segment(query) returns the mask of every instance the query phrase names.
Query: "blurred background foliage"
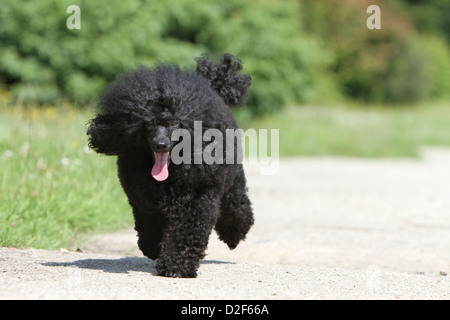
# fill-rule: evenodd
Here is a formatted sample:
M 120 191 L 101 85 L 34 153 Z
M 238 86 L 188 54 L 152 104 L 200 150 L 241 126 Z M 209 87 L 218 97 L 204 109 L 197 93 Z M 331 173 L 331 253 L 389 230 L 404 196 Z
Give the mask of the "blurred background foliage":
M 429 99 L 444 99 L 450 97 L 450 0 L 392 0 L 388 1 L 334 0 L 279 0 L 229 1 L 139 0 L 42 0 L 38 1 L 8 0 L 0 3 L 0 86 L 5 90 L 11 91 L 16 104 L 60 104 L 64 101 L 82 105 L 90 104 L 106 84 L 119 73 L 142 64 L 150 66 L 159 61 L 168 61 L 188 67 L 196 66 L 193 58 L 205 53 L 216 58 L 225 52 L 233 53 L 244 61 L 244 72 L 252 74 L 253 82 L 246 112 L 255 115 L 270 113 L 286 105 L 315 102 L 324 103 L 345 99 L 374 103 L 407 103 Z M 373 3 L 381 7 L 381 30 L 370 30 L 366 27 L 367 7 Z M 81 7 L 81 29 L 68 29 L 65 22 L 70 15 L 66 10 L 72 3 Z

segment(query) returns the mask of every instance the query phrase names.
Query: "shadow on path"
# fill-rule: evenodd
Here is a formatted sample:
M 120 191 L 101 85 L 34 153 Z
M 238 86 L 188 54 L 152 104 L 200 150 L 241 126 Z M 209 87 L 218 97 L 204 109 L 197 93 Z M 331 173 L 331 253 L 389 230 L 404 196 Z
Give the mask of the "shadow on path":
M 75 267 L 94 270 L 101 270 L 110 273 L 122 273 L 126 274 L 131 271 L 140 272 L 147 272 L 156 276 L 155 261 L 144 257 L 124 257 L 116 259 L 90 259 L 78 260 L 71 262 L 50 262 L 42 263 L 43 266 L 56 267 Z M 203 264 L 235 264 L 235 262 L 231 262 L 214 260 L 205 260 L 200 262 Z
M 131 271 L 144 272 L 148 272 L 156 276 L 155 261 L 144 257 L 124 257 L 116 259 L 90 259 L 78 260 L 71 262 L 50 262 L 42 263 L 43 266 L 58 267 L 76 267 L 86 269 L 97 270 L 101 270 L 105 272 L 112 273 L 128 273 Z

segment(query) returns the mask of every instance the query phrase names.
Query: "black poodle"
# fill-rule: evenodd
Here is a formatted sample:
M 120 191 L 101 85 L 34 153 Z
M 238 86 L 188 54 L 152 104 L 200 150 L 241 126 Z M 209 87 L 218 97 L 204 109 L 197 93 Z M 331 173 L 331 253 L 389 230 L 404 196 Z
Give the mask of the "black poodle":
M 90 137 L 89 146 L 99 153 L 118 156 L 118 172 L 120 181 L 133 209 L 139 247 L 147 258 L 156 259 L 156 268 L 158 275 L 172 277 L 196 277 L 200 261 L 204 257 L 211 231 L 214 227 L 220 238 L 233 250 L 245 236 L 254 222 L 251 204 L 247 195 L 246 181 L 242 165 L 239 161 L 240 139 L 233 137 L 233 149 L 226 148 L 227 129 L 239 129 L 230 108 L 244 103 L 251 80 L 249 75 L 238 73 L 242 68 L 242 62 L 229 54 L 225 54 L 220 63 L 211 62 L 206 56 L 197 59 L 196 71 L 182 70 L 177 65 L 161 64 L 152 69 L 142 67 L 122 75 L 105 89 L 99 100 L 98 113 L 91 121 L 87 133 Z M 209 129 L 216 129 L 223 134 L 223 150 L 215 149 L 212 155 L 216 161 L 198 162 L 198 155 L 217 140 L 202 139 L 201 148 L 177 148 L 177 154 L 172 154 L 172 149 L 179 144 L 190 146 L 194 144 L 194 128 L 200 124 L 202 134 Z M 178 129 L 184 129 L 190 136 L 183 135 L 171 136 Z M 216 135 L 214 139 L 222 139 Z

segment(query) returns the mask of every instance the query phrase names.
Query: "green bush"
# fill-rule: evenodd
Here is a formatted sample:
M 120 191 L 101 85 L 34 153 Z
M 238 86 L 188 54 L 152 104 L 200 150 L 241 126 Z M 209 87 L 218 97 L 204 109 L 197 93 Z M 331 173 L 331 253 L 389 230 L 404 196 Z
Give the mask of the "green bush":
M 403 47 L 399 48 L 399 52 L 391 60 L 387 71 L 384 76 L 384 82 L 380 87 L 383 100 L 393 102 L 412 102 L 427 99 L 431 92 L 430 81 L 431 83 L 429 65 L 425 55 L 414 47 L 412 44 L 405 44 Z
M 428 78 L 430 82 L 430 93 L 432 97 L 439 98 L 450 98 L 450 48 L 447 42 L 439 36 L 427 35 L 425 36 L 419 36 L 414 39 L 413 43 L 414 49 L 422 54 L 427 62 Z
M 401 47 L 399 51 L 390 62 L 388 70 L 386 74 L 384 83 L 381 87 L 384 93 L 385 100 L 396 102 L 411 102 L 430 98 L 435 99 L 445 99 L 450 97 L 450 48 L 445 40 L 442 36 L 424 35 L 415 35 L 410 41 Z
M 38 1 L 17 0 L 0 2 L 0 85 L 11 89 L 18 104 L 33 103 L 58 105 L 63 99 L 82 105 L 92 102 L 105 85 L 119 73 L 141 64 L 150 66 L 159 61 L 167 61 L 194 68 L 195 58 L 205 53 L 216 59 L 225 52 L 233 53 L 244 62 L 244 72 L 251 74 L 253 81 L 248 100 L 248 107 L 241 110 L 251 115 L 273 112 L 285 105 L 321 100 L 327 102 L 340 96 L 374 102 L 393 101 L 408 101 L 432 97 L 444 97 L 449 92 L 450 74 L 448 65 L 449 47 L 444 38 L 446 28 L 437 36 L 418 36 L 414 23 L 428 30 L 436 30 L 438 23 L 426 28 L 417 8 L 403 0 L 392 2 L 378 1 L 382 11 L 382 30 L 366 29 L 367 3 L 359 0 L 263 0 L 245 1 L 131 0 L 127 1 L 111 0 L 44 0 Z M 74 4 L 81 8 L 81 30 L 66 28 L 67 7 Z M 440 17 L 441 10 L 433 10 Z M 416 44 L 420 42 L 424 45 L 423 49 Z M 432 0 L 443 4 L 444 0 Z M 402 8 L 413 8 L 411 12 Z
M 377 1 L 381 9 L 381 30 L 369 30 L 366 26 L 366 21 L 368 17 L 366 13 L 367 3 L 359 0 L 302 0 L 303 14 L 303 28 L 322 39 L 326 45 L 327 50 L 334 52 L 334 59 L 331 64 L 334 71 L 336 80 L 347 97 L 372 102 L 409 102 L 432 98 L 443 98 L 449 91 L 450 77 L 449 58 L 449 47 L 442 36 L 420 35 L 415 29 L 414 21 L 408 17 L 408 11 L 393 6 L 387 1 Z M 418 18 L 418 25 L 423 21 Z
M 325 68 L 329 59 L 314 40 L 303 35 L 300 30 L 300 15 L 296 1 L 259 0 L 255 1 L 240 1 L 234 0 L 222 2 L 204 0 L 192 1 L 177 0 L 169 1 L 156 1 L 132 0 L 126 1 L 80 0 L 68 2 L 57 0 L 31 1 L 18 0 L 2 2 L 0 12 L 0 81 L 6 82 L 20 102 L 43 103 L 56 103 L 61 98 L 84 104 L 95 98 L 107 82 L 111 81 L 116 74 L 141 64 L 152 65 L 158 61 L 168 61 L 190 67 L 195 65 L 194 58 L 205 52 L 215 58 L 226 52 L 234 54 L 244 61 L 244 72 L 252 74 L 253 82 L 248 102 L 253 113 L 259 114 L 275 110 L 286 104 L 304 101 L 314 96 L 317 85 L 325 76 Z M 77 4 L 81 10 L 81 29 L 68 30 L 66 21 L 70 14 L 65 11 L 70 4 Z

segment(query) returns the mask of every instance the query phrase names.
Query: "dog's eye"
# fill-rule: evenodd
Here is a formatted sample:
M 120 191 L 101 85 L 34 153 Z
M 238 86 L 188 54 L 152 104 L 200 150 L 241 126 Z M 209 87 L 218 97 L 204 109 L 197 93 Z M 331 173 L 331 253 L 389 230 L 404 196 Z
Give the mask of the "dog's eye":
M 178 120 L 174 120 L 169 124 L 174 128 L 175 128 L 179 126 L 179 121 Z

